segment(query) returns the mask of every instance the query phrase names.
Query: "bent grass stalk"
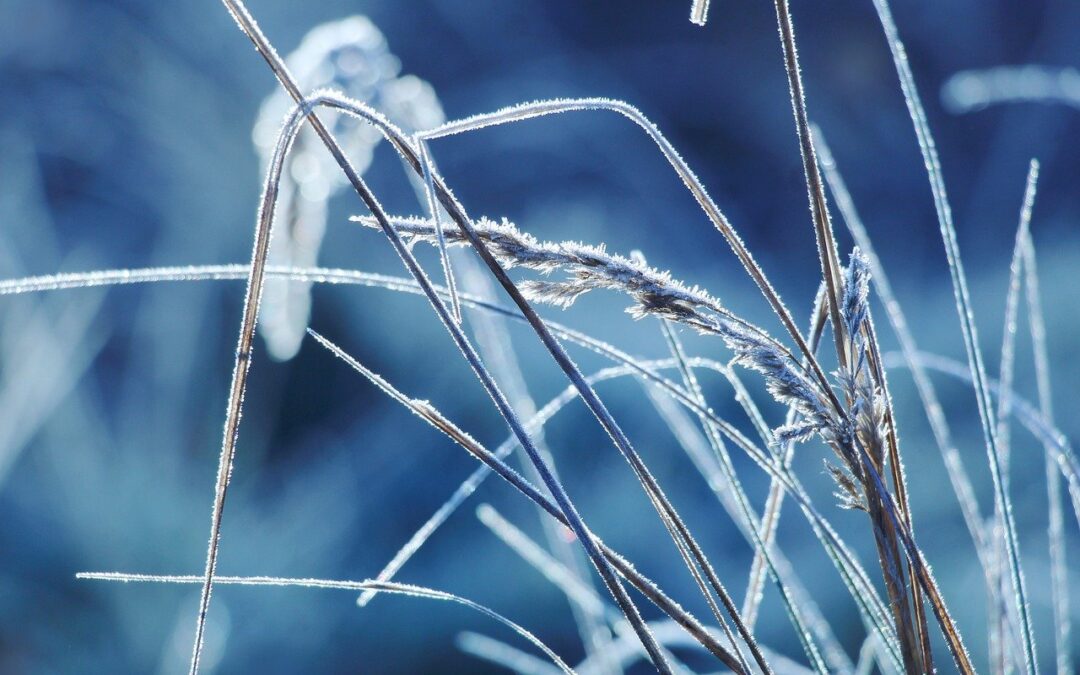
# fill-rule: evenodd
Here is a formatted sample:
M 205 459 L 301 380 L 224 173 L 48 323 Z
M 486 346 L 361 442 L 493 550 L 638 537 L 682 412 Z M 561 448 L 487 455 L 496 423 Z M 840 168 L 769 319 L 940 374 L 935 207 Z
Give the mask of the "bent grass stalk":
M 1059 675 L 1065 675 L 1072 672 L 1072 661 L 1069 647 L 1071 627 L 1068 596 L 1069 590 L 1060 477 L 1056 462 L 1052 456 L 1052 445 L 1044 441 L 1048 499 L 1048 530 L 1052 601 L 1054 618 L 1056 662 Z M 1031 335 L 1040 413 L 1049 426 L 1054 426 L 1053 405 L 1051 391 L 1049 357 L 1046 342 L 1045 324 L 1039 290 L 1039 280 L 1035 251 L 1029 230 L 1021 242 L 1023 261 L 1029 330 Z

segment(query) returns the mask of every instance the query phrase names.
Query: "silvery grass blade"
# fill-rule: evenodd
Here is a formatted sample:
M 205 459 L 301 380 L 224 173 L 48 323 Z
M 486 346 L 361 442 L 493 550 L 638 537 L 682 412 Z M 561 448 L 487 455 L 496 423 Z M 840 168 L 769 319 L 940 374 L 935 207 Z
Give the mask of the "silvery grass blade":
M 553 668 L 549 663 L 503 642 L 487 636 L 469 631 L 464 631 L 457 636 L 455 642 L 460 650 L 477 658 L 520 675 L 552 675 L 560 672 L 557 668 Z
M 194 675 L 198 674 L 206 617 L 211 600 L 212 582 L 219 552 L 220 534 L 227 491 L 231 477 L 248 375 L 252 359 L 254 336 L 257 325 L 275 214 L 284 164 L 301 126 L 313 110 L 313 102 L 301 101 L 285 120 L 269 165 L 256 221 L 252 255 L 247 275 L 247 284 L 227 404 L 223 435 L 211 512 L 211 526 L 206 558 L 205 581 L 201 592 L 189 672 Z M 338 149 L 337 154 L 349 169 L 351 178 L 363 187 L 358 175 Z M 286 66 L 278 59 L 278 68 L 291 81 Z M 319 121 L 318 128 L 329 134 Z M 373 204 L 377 207 L 374 197 L 369 193 Z
M 1009 393 L 1013 390 L 1017 324 L 1021 285 L 1023 240 L 1030 234 L 1030 222 L 1036 193 L 1039 167 L 1037 160 L 1032 160 L 1029 167 L 1013 252 L 1009 267 L 1009 274 L 999 372 L 1000 392 L 998 396 L 997 421 L 997 435 L 1002 464 L 1002 478 L 1007 491 L 1010 481 L 1010 454 L 1011 432 L 1008 412 L 1010 405 Z M 992 587 L 996 592 L 991 594 L 991 663 L 1000 673 L 1006 670 L 1006 661 L 1011 655 L 1003 636 L 1015 629 L 1016 623 L 1009 617 L 1010 611 L 1004 600 L 1011 591 L 1008 578 L 1003 575 L 1001 542 L 997 542 L 992 549 L 993 566 L 996 572 Z M 1002 514 L 996 511 L 997 529 L 1003 528 Z
M 997 443 L 993 408 L 986 382 L 987 378 L 954 225 L 937 151 L 906 54 L 887 0 L 873 0 L 890 49 L 927 172 L 943 240 L 973 384 L 989 462 L 997 510 L 1003 514 L 1005 547 L 1012 583 L 1015 590 L 1015 603 L 1023 639 L 1025 667 L 1029 675 L 1036 673 L 1039 669 L 1015 522 L 1011 500 L 1002 477 L 1001 456 Z
M 941 90 L 941 99 L 945 108 L 955 114 L 971 113 L 993 106 L 1011 103 L 1056 103 L 1080 109 L 1080 72 L 1073 68 L 1063 68 L 1034 64 L 1017 66 L 1002 66 L 981 70 L 970 70 L 958 72 L 947 79 Z
M 215 576 L 214 583 L 232 585 L 337 589 L 357 591 L 372 590 L 379 592 L 456 603 L 480 613 L 502 624 L 538 648 L 564 673 L 572 675 L 574 671 L 554 652 L 528 630 L 484 605 L 444 591 L 408 584 L 389 582 L 328 580 L 324 579 L 250 576 Z M 199 584 L 203 581 L 202 576 L 190 575 L 166 575 L 132 574 L 113 572 L 84 572 L 76 575 L 77 579 L 143 583 Z
M 247 277 L 247 283 L 227 404 L 222 443 L 219 459 L 212 506 L 210 534 L 206 558 L 204 581 L 200 597 L 190 669 L 191 675 L 197 675 L 202 648 L 206 617 L 209 608 L 219 549 L 221 527 L 227 490 L 231 477 L 247 380 L 253 354 L 253 344 L 262 293 L 282 167 L 307 109 L 300 107 L 292 112 L 277 143 L 267 171 L 267 175 L 256 221 L 252 255 Z
M 1068 438 L 1055 426 L 1044 417 L 1035 406 L 1014 391 L 1009 394 L 1011 402 L 1011 413 L 1021 425 L 1047 447 L 1058 472 L 1067 479 L 1074 514 L 1080 522 L 1080 462 Z M 971 383 L 970 372 L 965 370 L 959 361 L 937 354 L 926 352 L 918 352 L 915 357 L 924 369 L 942 373 L 967 384 Z M 887 354 L 886 363 L 891 367 L 908 368 L 907 364 L 901 356 L 896 354 Z M 1001 390 L 996 380 L 988 380 L 987 384 L 992 393 Z
M 518 435 L 532 462 L 536 465 L 551 491 L 608 587 L 625 613 L 660 670 L 665 673 L 669 670 L 632 601 L 609 564 L 583 535 L 585 528 L 562 486 L 550 473 L 522 428 L 513 409 L 502 395 L 459 326 L 453 320 L 446 306 L 436 293 L 420 266 L 387 219 L 382 207 L 347 158 L 333 135 L 313 112 L 313 105 L 330 105 L 347 113 L 378 123 L 374 124 L 380 131 L 394 130 L 392 141 L 396 149 L 404 153 L 408 149 L 409 161 L 415 170 L 420 169 L 418 156 L 403 134 L 381 116 L 373 114 L 365 107 L 340 96 L 324 95 L 313 101 L 306 100 L 294 78 L 241 0 L 223 0 L 224 5 L 239 27 L 252 42 L 288 94 L 310 118 L 310 124 L 345 175 L 357 194 L 383 227 L 384 232 L 407 268 L 423 289 L 438 317 L 447 329 L 509 426 Z M 197 640 L 193 649 L 191 675 L 197 674 L 200 644 Z M 440 199 L 455 204 L 440 181 Z M 212 575 L 208 574 L 205 594 L 208 602 Z M 204 624 L 205 616 L 201 610 L 197 626 Z M 468 224 L 456 218 L 459 226 L 467 230 Z M 452 215 L 459 216 L 460 209 Z
M 434 164 L 425 141 L 415 137 L 414 142 L 419 152 L 419 158 L 422 165 L 422 171 L 428 210 L 434 222 L 437 236 L 438 248 L 446 286 L 449 292 L 452 315 L 458 326 L 462 321 L 461 308 L 458 296 L 456 283 L 446 245 L 441 214 L 442 210 L 437 201 L 433 182 Z
M 997 435 L 1002 458 L 1003 478 L 1007 488 L 1009 480 L 1010 450 L 1010 431 L 1007 412 L 1010 406 L 1009 394 L 1013 389 L 1014 378 L 1017 323 L 1023 267 L 1023 244 L 1030 236 L 1030 223 L 1036 194 L 1039 169 L 1039 163 L 1033 159 L 1030 163 L 1014 246 L 1009 268 L 1010 272 L 1006 299 L 1005 316 L 999 373 L 1000 393 L 998 397 L 998 418 Z
M 476 514 L 481 523 L 528 564 L 566 595 L 572 604 L 595 619 L 609 622 L 618 633 L 632 633 L 621 613 L 607 605 L 591 587 L 583 583 L 574 572 L 555 558 L 531 538 L 503 516 L 493 507 L 485 503 L 477 507 Z M 688 670 L 670 651 L 665 651 L 665 655 L 677 673 L 687 674 Z M 586 659 L 592 659 L 602 665 L 607 654 L 602 651 L 595 654 L 587 654 Z M 608 657 L 604 672 L 622 669 Z M 641 648 L 641 655 L 647 658 L 647 653 Z M 607 646 L 610 650 L 610 639 Z
M 1066 556 L 1064 525 L 1060 477 L 1056 463 L 1052 457 L 1053 449 L 1050 444 L 1043 442 L 1046 453 L 1046 467 L 1049 525 L 1048 529 L 1052 603 L 1054 615 L 1056 663 L 1059 675 L 1064 675 L 1073 672 L 1070 645 L 1071 624 L 1069 606 L 1069 583 Z M 1039 410 L 1047 424 L 1053 426 L 1054 421 L 1049 359 L 1044 316 L 1039 289 L 1039 279 L 1035 251 L 1030 232 L 1027 232 L 1021 243 L 1023 261 L 1028 320 L 1032 343 L 1039 402 Z
M 889 626 L 882 622 L 886 613 L 865 572 L 826 520 L 816 510 L 792 477 L 772 463 L 772 459 L 712 412 L 700 406 L 681 388 L 661 376 L 653 369 L 665 366 L 664 362 L 653 364 L 639 362 L 610 345 L 551 321 L 550 327 L 562 337 L 623 365 L 622 374 L 634 373 L 658 385 L 695 414 L 706 416 L 712 424 L 716 425 L 770 475 L 779 480 L 784 488 L 797 491 L 796 500 L 859 606 L 885 638 L 885 644 L 892 650 L 895 644 Z M 246 279 L 245 266 L 241 265 L 113 270 L 0 281 L 0 294 L 20 293 L 125 283 L 147 283 L 157 281 L 238 280 Z M 425 294 L 417 280 L 341 269 L 318 268 L 303 270 L 269 268 L 267 273 L 285 278 L 321 283 L 361 285 L 420 295 Z M 525 321 L 516 311 L 463 294 L 461 299 L 466 305 L 507 318 Z M 708 368 L 727 377 L 733 376 L 729 365 L 695 357 L 689 361 L 692 368 Z M 563 393 L 567 401 L 573 398 L 573 386 Z
M 330 341 L 309 329 L 309 333 L 321 344 L 374 384 L 391 398 L 400 403 L 426 422 L 445 434 L 481 461 L 485 463 L 527 497 L 564 525 L 568 525 L 569 519 L 560 508 L 512 469 L 442 415 L 429 402 L 412 399 L 398 391 L 388 382 L 365 367 Z M 673 618 L 681 618 L 685 626 L 699 636 L 704 632 L 704 628 L 678 607 L 671 604 L 652 583 L 638 574 L 616 554 L 608 549 L 587 529 L 585 534 L 596 550 L 600 550 L 608 561 L 625 577 Z M 716 656 L 738 672 L 747 672 L 742 663 L 719 646 L 709 642 L 708 647 Z M 654 653 L 650 650 L 649 655 L 655 658 Z
M 795 120 L 809 203 L 825 288 L 825 297 L 832 325 L 838 361 L 841 365 L 850 365 L 851 361 L 846 349 L 847 337 L 844 324 L 841 320 L 839 303 L 842 290 L 840 275 L 840 265 L 836 244 L 810 130 L 791 15 L 787 0 L 774 0 L 789 89 L 789 93 Z

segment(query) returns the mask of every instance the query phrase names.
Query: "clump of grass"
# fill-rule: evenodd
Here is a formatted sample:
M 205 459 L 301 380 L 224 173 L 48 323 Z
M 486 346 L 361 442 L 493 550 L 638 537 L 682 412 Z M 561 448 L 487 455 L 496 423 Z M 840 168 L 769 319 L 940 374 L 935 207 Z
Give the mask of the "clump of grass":
M 1026 287 L 1041 407 L 1037 412 L 1013 391 L 1014 344 L 1006 337 L 999 383 L 987 376 L 937 151 L 888 4 L 875 0 L 926 165 L 952 281 L 969 367 L 958 374 L 970 380 L 976 397 L 994 491 L 994 521 L 1004 535 L 1000 543 L 991 538 L 926 371 L 955 368 L 920 353 L 822 135 L 812 130 L 800 73 L 793 23 L 786 0 L 774 1 L 821 272 L 810 330 L 805 337 L 766 274 L 696 175 L 654 124 L 627 103 L 602 99 L 543 101 L 406 131 L 363 100 L 325 89 L 306 93 L 240 0 L 223 2 L 280 82 L 279 107 L 292 108 L 265 154 L 266 177 L 249 265 L 104 271 L 1 282 L 0 294 L 141 282 L 243 279 L 246 289 L 223 431 L 204 573 L 193 577 L 88 572 L 81 579 L 201 584 L 190 672 L 198 673 L 214 584 L 293 585 L 359 590 L 361 607 L 378 593 L 400 593 L 462 603 L 508 626 L 538 649 L 563 673 L 573 669 L 527 630 L 484 606 L 448 593 L 392 581 L 412 556 L 492 472 L 532 503 L 555 527 L 569 529 L 582 552 L 577 558 L 549 540 L 550 552 L 487 505 L 477 511 L 486 526 L 566 595 L 573 605 L 587 654 L 582 670 L 619 671 L 631 655 L 647 657 L 660 673 L 686 671 L 670 647 L 685 637 L 735 673 L 770 672 L 785 661 L 755 636 L 755 621 L 765 574 L 775 583 L 808 665 L 814 672 L 936 671 L 930 625 L 941 634 L 957 671 L 974 673 L 974 665 L 916 536 L 888 382 L 870 304 L 876 288 L 915 380 L 986 576 L 994 636 L 992 662 L 1003 671 L 1014 665 L 1038 672 L 1036 645 L 1008 482 L 1009 414 L 1038 430 L 1046 444 L 1053 589 L 1068 596 L 1059 473 L 1065 476 L 1079 516 L 1080 472 L 1072 449 L 1053 428 L 1048 363 L 1030 224 L 1037 165 L 1032 164 L 1014 249 L 1006 311 L 1007 337 L 1015 325 L 1021 285 Z M 461 447 L 481 464 L 373 580 L 359 582 L 217 575 L 220 536 L 256 332 L 268 279 L 278 284 L 267 301 L 281 320 L 268 324 L 267 341 L 281 359 L 293 353 L 304 332 L 394 400 Z M 610 254 L 603 245 L 541 241 L 508 222 L 471 218 L 438 171 L 430 144 L 440 138 L 541 116 L 585 110 L 616 112 L 637 124 L 656 144 L 758 288 L 787 334 L 781 340 L 729 310 L 711 293 L 647 265 L 643 256 Z M 509 428 L 509 439 L 492 452 L 429 403 L 406 394 L 308 326 L 307 304 L 288 289 L 322 282 L 372 285 L 424 296 Z M 629 466 L 711 613 L 715 628 L 695 617 L 607 544 L 584 521 L 538 434 L 556 412 L 576 398 L 585 404 Z M 634 375 L 732 517 L 756 556 L 740 608 L 671 500 L 594 388 L 597 381 Z M 321 231 L 291 211 L 282 264 L 275 264 L 272 244 L 278 204 L 301 198 L 284 177 L 288 158 L 307 124 L 370 214 L 355 219 L 385 236 L 412 278 L 397 278 L 313 267 Z M 855 601 L 868 635 L 855 663 L 845 654 L 774 538 L 784 495 L 791 495 Z M 533 303 L 564 308 L 596 289 L 628 295 L 632 317 L 657 319 L 672 357 L 648 362 L 539 316 Z M 504 330 L 492 324 L 470 337 L 461 316 L 463 306 L 527 324 L 569 381 L 563 394 L 537 409 L 522 382 L 505 394 L 492 371 L 514 378 L 514 360 L 490 366 Z M 866 513 L 885 598 L 791 469 L 795 446 L 816 438 L 831 449 L 838 506 Z M 382 136 L 400 156 L 428 217 L 390 217 L 339 137 L 360 129 L 369 147 Z M 760 438 L 758 444 L 713 411 L 694 372 L 704 367 L 724 375 Z M 770 494 L 760 514 L 754 510 L 734 468 L 727 445 L 742 451 L 771 477 Z M 463 648 L 490 660 L 525 670 L 551 668 L 530 655 L 481 635 L 462 638 Z M 680 324 L 721 340 L 731 354 L 724 364 L 688 355 L 673 326 Z M 763 379 L 773 403 L 787 410 L 784 424 L 771 428 L 732 366 L 751 370 Z M 508 307 L 476 296 L 458 279 L 486 270 L 513 303 Z M 842 266 L 826 195 L 827 185 L 858 245 Z M 1068 671 L 1069 612 L 1066 600 L 1053 605 L 1058 670 Z M 564 343 L 577 343 L 617 363 L 589 376 L 570 358 Z M 417 242 L 438 247 L 445 287 L 435 286 L 412 251 Z M 625 584 L 633 587 L 668 618 L 664 623 L 646 621 Z M 838 367 L 828 375 L 817 348 L 830 333 Z M 451 264 L 450 247 L 469 248 L 482 263 Z M 597 592 L 579 558 L 593 565 L 611 599 Z M 708 1 L 694 1 L 691 20 L 705 24 Z M 514 267 L 544 276 L 516 283 L 507 272 Z M 526 476 L 506 462 L 514 448 L 521 449 Z M 312 208 L 324 217 L 325 200 Z

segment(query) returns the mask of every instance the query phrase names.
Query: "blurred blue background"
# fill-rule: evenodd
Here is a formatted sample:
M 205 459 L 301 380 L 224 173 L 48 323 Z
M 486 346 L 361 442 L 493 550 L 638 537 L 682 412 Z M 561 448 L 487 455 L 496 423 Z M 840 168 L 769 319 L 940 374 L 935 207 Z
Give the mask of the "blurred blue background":
M 66 291 L 0 299 L 0 672 L 184 672 L 198 595 L 196 587 L 114 585 L 73 579 L 83 569 L 194 574 L 202 571 L 209 510 L 243 287 L 229 281 Z M 263 173 L 251 136 L 260 105 L 276 81 L 218 2 L 6 0 L 0 12 L 0 278 L 107 268 L 246 262 Z M 659 126 L 704 181 L 802 323 L 808 315 L 819 272 L 771 2 L 714 0 L 707 28 L 689 23 L 689 0 L 584 3 L 571 0 L 251 1 L 249 6 L 281 53 L 290 53 L 313 26 L 360 13 L 378 25 L 403 71 L 429 81 L 449 119 L 547 97 L 606 96 L 633 102 Z M 307 339 L 293 360 L 275 362 L 258 343 L 223 533 L 219 573 L 363 579 L 375 573 L 474 467 L 474 461 Z M 955 71 L 1028 63 L 1077 68 L 1080 5 L 1068 0 L 910 0 L 893 8 L 939 144 L 991 371 L 996 374 L 1009 260 L 1028 160 L 1038 156 L 1044 168 L 1032 228 L 1040 260 L 1061 429 L 1076 435 L 1078 314 L 1080 114 L 1061 105 L 1008 105 L 958 117 L 941 105 L 939 89 Z M 606 242 L 612 251 L 643 250 L 651 263 L 712 291 L 734 309 L 777 331 L 760 296 L 651 142 L 623 118 L 593 112 L 540 120 L 433 143 L 441 170 L 471 213 L 511 219 L 540 238 Z M 823 129 L 924 348 L 963 359 L 942 247 L 922 162 L 871 0 L 800 1 L 793 8 L 811 116 Z M 521 644 L 501 627 L 456 606 L 386 595 L 361 611 L 348 591 L 218 587 L 212 609 L 207 672 L 482 672 L 491 667 L 456 649 L 454 637 L 470 629 Z M 507 430 L 423 300 L 378 289 L 327 287 L 314 290 L 311 325 L 413 396 L 429 400 L 491 448 L 502 442 Z M 402 572 L 399 579 L 458 593 L 491 606 L 529 628 L 572 663 L 583 655 L 566 599 L 476 521 L 474 506 L 487 501 L 533 536 L 542 537 L 535 511 L 503 483 L 490 479 Z M 574 403 L 545 432 L 570 492 L 594 529 L 701 617 L 708 613 L 626 465 L 582 406 Z M 979 664 L 985 664 L 985 606 L 981 574 L 909 377 L 898 372 L 893 379 L 918 533 Z M 751 553 L 634 382 L 622 379 L 599 389 L 741 600 Z M 1043 660 L 1052 662 L 1042 447 L 1017 431 L 1012 477 Z M 779 539 L 852 656 L 863 638 L 854 605 L 795 509 L 787 509 Z M 404 275 L 383 237 L 346 221 L 363 206 L 346 193 L 332 200 L 319 264 Z M 568 312 L 542 312 L 642 357 L 663 358 L 667 350 L 654 321 L 633 322 L 621 312 L 626 300 L 596 293 Z M 992 497 L 973 399 L 966 389 L 943 379 L 940 390 L 987 515 Z M 828 515 L 874 568 L 863 517 L 832 508 L 820 447 L 810 443 L 795 464 Z M 376 150 L 367 178 L 391 212 L 420 213 L 414 192 L 385 143 Z M 542 404 L 566 384 L 530 333 L 511 329 L 532 397 Z M 801 651 L 771 588 L 757 633 L 766 644 L 798 659 Z M 706 392 L 717 412 L 743 423 L 726 383 L 708 376 Z M 741 456 L 736 465 L 759 509 L 768 481 Z M 1034 399 L 1028 339 L 1021 329 L 1017 386 Z M 686 335 L 693 353 L 723 359 L 722 344 Z M 1080 557 L 1076 522 L 1066 517 L 1069 556 Z M 590 354 L 573 352 L 586 372 L 608 365 Z M 769 421 L 779 425 L 783 412 L 766 404 Z M 433 274 L 438 260 L 418 249 Z

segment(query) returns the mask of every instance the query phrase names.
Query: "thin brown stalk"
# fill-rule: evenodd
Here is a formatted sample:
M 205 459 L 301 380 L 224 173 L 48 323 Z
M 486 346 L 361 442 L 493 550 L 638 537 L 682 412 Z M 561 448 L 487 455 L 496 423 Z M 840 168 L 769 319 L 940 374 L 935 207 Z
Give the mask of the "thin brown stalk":
M 875 386 L 882 392 L 885 404 L 885 422 L 889 469 L 902 519 L 909 532 L 914 533 L 904 469 L 900 454 L 892 400 L 889 390 L 885 370 L 881 363 L 880 350 L 872 317 L 868 316 L 865 326 L 868 349 L 867 356 Z M 924 667 L 930 672 L 934 671 L 933 657 L 929 639 L 929 634 L 922 596 L 918 591 L 916 573 L 913 567 L 909 565 L 907 571 L 911 589 L 916 626 L 922 652 Z
M 822 271 L 826 291 L 825 295 L 831 320 L 838 361 L 849 369 L 853 367 L 855 355 L 848 353 L 849 340 L 840 315 L 839 299 L 841 286 L 838 257 L 823 185 L 818 166 L 808 119 L 791 16 L 787 0 L 774 0 L 794 115 Z M 867 499 L 872 518 L 887 589 L 894 611 L 907 671 L 914 673 L 924 672 L 931 665 L 928 640 L 923 633 L 924 620 L 921 614 L 916 590 L 916 624 L 912 623 L 908 601 L 908 583 L 902 575 L 903 562 L 889 523 L 882 518 L 872 490 L 868 490 Z M 901 516 L 910 523 L 906 499 L 901 498 Z M 889 444 L 890 455 L 896 454 L 895 434 L 891 432 Z M 892 466 L 895 477 L 899 461 L 893 461 Z M 896 483 L 899 488 L 903 484 L 902 475 Z
M 812 218 L 826 292 L 826 296 L 838 359 L 841 364 L 849 363 L 846 347 L 845 332 L 840 316 L 839 298 L 842 286 L 839 273 L 840 265 L 823 185 L 818 168 L 807 112 L 791 16 L 787 0 L 774 0 L 789 87 L 789 92 L 794 114 Z

